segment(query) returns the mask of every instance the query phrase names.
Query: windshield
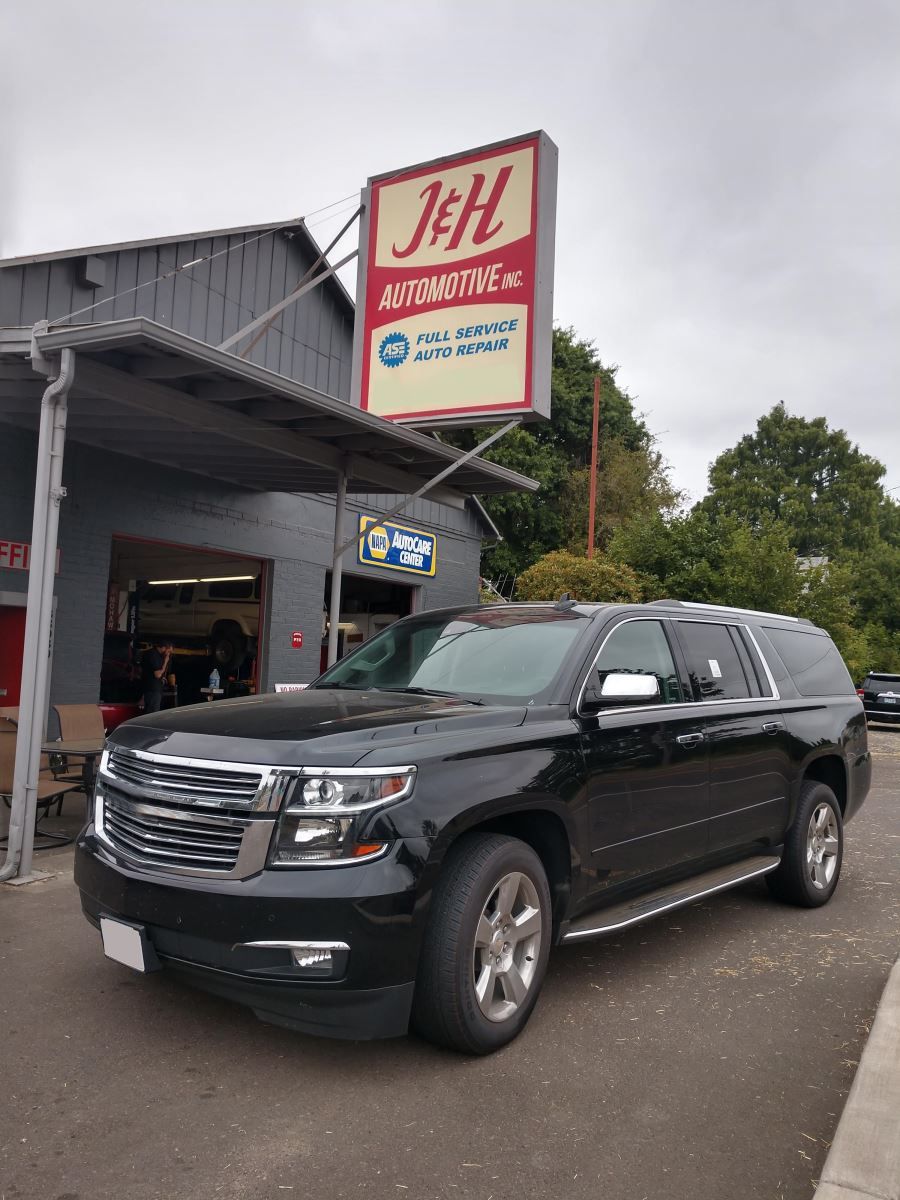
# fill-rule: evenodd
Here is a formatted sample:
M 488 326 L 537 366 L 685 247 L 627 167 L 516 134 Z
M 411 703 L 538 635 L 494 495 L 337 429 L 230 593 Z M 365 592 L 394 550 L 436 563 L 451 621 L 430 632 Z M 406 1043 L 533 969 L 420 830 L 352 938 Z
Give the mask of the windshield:
M 551 609 L 475 609 L 457 615 L 429 614 L 409 618 L 390 626 L 326 672 L 314 685 L 318 688 L 339 687 L 443 693 L 501 703 L 527 703 L 545 700 L 572 646 L 584 630 L 587 618 L 578 613 Z

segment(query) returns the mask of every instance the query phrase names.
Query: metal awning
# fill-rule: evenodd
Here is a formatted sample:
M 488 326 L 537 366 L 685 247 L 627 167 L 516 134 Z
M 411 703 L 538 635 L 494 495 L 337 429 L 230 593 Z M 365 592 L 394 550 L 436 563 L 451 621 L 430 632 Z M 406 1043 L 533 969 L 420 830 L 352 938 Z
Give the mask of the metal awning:
M 67 439 L 257 490 L 295 492 L 335 492 L 339 474 L 345 471 L 348 492 L 411 494 L 461 456 L 461 452 L 413 429 L 393 424 L 328 395 L 142 317 L 89 325 L 52 327 L 33 336 L 40 353 L 54 359 L 66 347 L 77 353 L 77 369 L 68 401 Z M 32 329 L 0 330 L 0 420 L 37 430 L 40 401 L 47 380 L 30 365 Z M 537 490 L 536 482 L 496 464 L 476 459 L 464 463 L 453 476 L 453 487 L 436 487 L 430 494 L 433 499 L 460 506 L 465 495 Z

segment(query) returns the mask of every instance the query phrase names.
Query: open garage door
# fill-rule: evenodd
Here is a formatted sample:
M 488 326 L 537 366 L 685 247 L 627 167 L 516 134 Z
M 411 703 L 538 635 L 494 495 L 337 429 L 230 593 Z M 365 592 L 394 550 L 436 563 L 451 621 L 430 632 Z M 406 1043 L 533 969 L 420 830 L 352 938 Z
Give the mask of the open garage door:
M 345 572 L 342 577 L 341 606 L 338 640 L 338 659 L 398 619 L 415 611 L 419 588 L 364 576 L 353 575 Z M 331 595 L 331 572 L 326 575 L 326 590 L 324 599 L 322 652 L 320 668 L 323 672 L 327 665 L 327 624 Z
M 101 680 L 101 705 L 117 707 L 112 723 L 138 712 L 148 684 L 148 661 L 154 647 L 171 647 L 169 666 L 164 682 L 162 708 L 199 702 L 210 697 L 247 695 L 256 692 L 264 600 L 264 563 L 260 560 L 202 548 L 115 537 L 112 542 Z M 218 672 L 218 687 L 210 692 L 212 671 Z

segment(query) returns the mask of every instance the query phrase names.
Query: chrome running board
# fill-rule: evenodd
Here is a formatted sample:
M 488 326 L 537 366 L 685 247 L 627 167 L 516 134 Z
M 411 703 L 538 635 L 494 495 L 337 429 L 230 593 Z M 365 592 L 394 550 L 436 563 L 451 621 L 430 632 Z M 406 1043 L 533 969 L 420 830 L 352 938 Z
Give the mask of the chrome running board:
M 691 903 L 702 898 L 730 888 L 774 870 L 779 866 L 781 859 L 776 855 L 758 856 L 718 868 L 603 909 L 595 910 L 571 922 L 562 939 L 563 944 L 606 935 Z

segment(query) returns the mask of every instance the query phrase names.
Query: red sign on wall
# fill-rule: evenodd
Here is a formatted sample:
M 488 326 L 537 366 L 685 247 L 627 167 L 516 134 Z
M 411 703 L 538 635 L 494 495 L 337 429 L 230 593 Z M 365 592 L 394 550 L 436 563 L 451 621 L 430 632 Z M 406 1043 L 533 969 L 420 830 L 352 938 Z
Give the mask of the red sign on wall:
M 303 644 L 303 636 L 302 631 L 293 631 L 291 635 L 291 642 L 292 648 L 302 648 Z
M 31 548 L 30 544 L 7 541 L 0 539 L 0 568 L 29 571 Z M 60 554 L 59 549 L 57 549 L 56 564 L 56 572 L 59 572 Z
M 519 414 L 549 416 L 552 292 L 557 150 L 545 133 L 539 133 L 371 179 L 364 195 L 352 397 L 361 407 L 386 418 L 428 425 L 465 424 Z

